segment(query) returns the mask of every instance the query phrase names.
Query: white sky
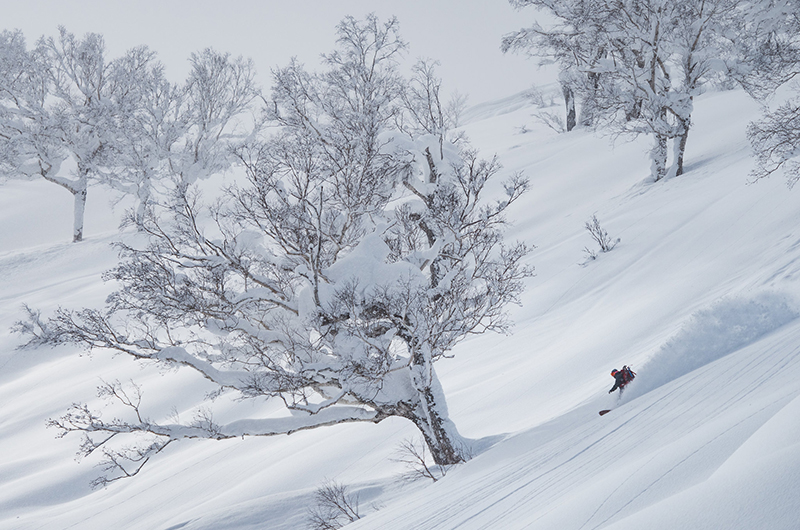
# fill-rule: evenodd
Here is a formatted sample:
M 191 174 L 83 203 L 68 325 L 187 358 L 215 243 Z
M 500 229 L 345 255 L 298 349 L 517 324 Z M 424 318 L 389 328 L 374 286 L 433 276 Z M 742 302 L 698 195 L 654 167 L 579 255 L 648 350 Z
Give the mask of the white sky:
M 504 0 L 191 0 L 0 0 L 3 29 L 21 29 L 30 43 L 42 35 L 55 35 L 59 24 L 79 36 L 89 31 L 103 34 L 110 57 L 116 57 L 132 46 L 144 44 L 157 52 L 171 78 L 178 80 L 187 73 L 189 53 L 209 47 L 254 59 L 262 86 L 269 87 L 268 71 L 273 67 L 284 65 L 295 55 L 312 70 L 320 54 L 333 49 L 336 24 L 347 14 L 360 19 L 372 11 L 383 20 L 394 14 L 399 18 L 402 37 L 410 44 L 409 58 L 426 57 L 440 61 L 439 73 L 447 93 L 456 90 L 469 96 L 469 105 L 512 95 L 533 85 L 548 82 L 551 78 L 537 68 L 536 61 L 520 55 L 500 53 L 499 46 L 502 35 L 530 24 L 535 12 L 531 10 L 517 12 Z

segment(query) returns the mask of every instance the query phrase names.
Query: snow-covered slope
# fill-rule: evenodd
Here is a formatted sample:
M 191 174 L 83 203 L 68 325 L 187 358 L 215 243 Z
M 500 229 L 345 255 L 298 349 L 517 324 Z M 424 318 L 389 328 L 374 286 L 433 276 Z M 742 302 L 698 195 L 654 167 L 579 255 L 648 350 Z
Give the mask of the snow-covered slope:
M 497 152 L 507 172 L 522 170 L 531 178 L 532 192 L 515 209 L 511 236 L 538 245 L 530 260 L 537 272 L 514 315 L 517 324 L 511 336 L 484 336 L 465 342 L 438 367 L 452 416 L 464 436 L 497 443 L 435 483 L 397 481 L 400 466 L 390 459 L 399 441 L 417 434 L 401 419 L 374 425 L 347 425 L 267 439 L 180 442 L 148 464 L 138 476 L 93 492 L 87 485 L 97 472 L 91 461 L 74 462 L 77 438 L 55 439 L 45 420 L 59 415 L 74 401 L 92 400 L 99 380 L 134 378 L 144 384 L 146 406 L 165 414 L 176 399 L 178 412 L 189 410 L 208 388 L 189 373 L 166 373 L 119 358 L 79 356 L 74 349 L 14 351 L 20 339 L 7 331 L 25 304 L 48 311 L 58 306 L 98 305 L 111 287 L 100 283 L 99 273 L 113 264 L 114 222 L 99 213 L 87 223 L 88 240 L 78 245 L 63 243 L 69 234 L 51 234 L 54 219 L 40 220 L 41 212 L 61 212 L 65 197 L 38 184 L 16 183 L 0 187 L 0 222 L 5 233 L 0 248 L 0 528 L 38 529 L 95 528 L 165 529 L 300 529 L 314 489 L 331 478 L 358 492 L 365 517 L 347 528 L 414 529 L 550 529 L 797 528 L 800 506 L 800 196 L 778 179 L 747 183 L 751 161 L 743 128 L 758 115 L 758 107 L 739 92 L 707 94 L 698 100 L 688 147 L 686 175 L 662 183 L 647 182 L 646 140 L 615 144 L 583 130 L 561 135 L 534 123 L 521 97 L 474 110 L 466 129 L 474 144 L 487 156 Z M 595 214 L 618 246 L 590 261 L 583 249 L 596 247 L 583 224 Z M 606 393 L 613 381 L 608 372 L 629 363 L 640 374 L 621 400 Z M 94 197 L 98 213 L 106 206 Z

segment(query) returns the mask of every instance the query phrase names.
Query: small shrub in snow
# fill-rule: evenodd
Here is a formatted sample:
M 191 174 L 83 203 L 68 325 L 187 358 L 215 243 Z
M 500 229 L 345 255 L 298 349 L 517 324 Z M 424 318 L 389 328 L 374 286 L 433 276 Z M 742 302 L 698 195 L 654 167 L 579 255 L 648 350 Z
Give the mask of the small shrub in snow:
M 584 252 L 586 255 L 586 262 L 596 260 L 598 256 L 596 252 L 588 247 L 584 247 Z
M 318 488 L 314 495 L 314 505 L 308 510 L 308 529 L 313 530 L 335 530 L 361 518 L 359 511 L 359 503 L 358 496 L 349 493 L 346 485 L 331 481 L 327 481 Z
M 393 458 L 394 461 L 405 465 L 405 470 L 401 477 L 405 480 L 413 481 L 420 479 L 429 479 L 435 482 L 445 476 L 450 466 L 442 465 L 436 465 L 433 463 L 424 441 L 411 439 L 405 439 L 398 447 Z
M 544 107 L 545 105 L 544 97 L 541 91 L 538 87 L 534 85 L 524 92 L 523 94 L 526 99 L 534 105 L 538 107 Z
M 564 120 L 554 112 L 538 111 L 532 115 L 536 121 L 545 125 L 559 134 L 567 131 Z
M 614 248 L 621 240 L 618 238 L 614 240 L 609 236 L 606 230 L 601 227 L 596 215 L 593 215 L 591 220 L 585 223 L 585 227 L 592 237 L 598 244 L 602 252 L 608 252 Z M 589 249 L 585 249 L 586 252 L 590 254 L 591 259 L 595 259 L 597 255 Z

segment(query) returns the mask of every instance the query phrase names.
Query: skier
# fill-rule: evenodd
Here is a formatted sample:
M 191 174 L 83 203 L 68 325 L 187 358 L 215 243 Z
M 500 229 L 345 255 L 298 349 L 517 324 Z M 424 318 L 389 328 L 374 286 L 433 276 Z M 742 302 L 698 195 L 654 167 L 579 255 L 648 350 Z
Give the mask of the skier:
M 614 369 L 611 372 L 611 376 L 615 378 L 615 383 L 613 387 L 609 390 L 609 394 L 613 392 L 618 388 L 620 389 L 620 396 L 622 393 L 624 388 L 630 381 L 634 379 L 636 374 L 627 366 L 623 366 L 622 370 L 618 370 Z

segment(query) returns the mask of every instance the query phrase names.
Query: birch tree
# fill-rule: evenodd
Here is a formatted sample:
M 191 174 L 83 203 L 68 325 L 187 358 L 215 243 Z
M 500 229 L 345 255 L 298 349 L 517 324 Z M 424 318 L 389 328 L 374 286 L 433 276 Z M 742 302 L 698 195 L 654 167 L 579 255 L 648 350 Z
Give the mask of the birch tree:
M 543 65 L 553 61 L 557 62 L 561 71 L 559 78 L 565 102 L 565 124 L 567 133 L 579 124 L 587 127 L 595 125 L 596 117 L 595 99 L 599 84 L 599 74 L 595 68 L 599 60 L 605 57 L 606 53 L 601 37 L 606 13 L 601 10 L 602 6 L 592 0 L 508 0 L 515 9 L 530 7 L 553 14 L 555 22 L 546 28 L 536 22 L 530 26 L 503 36 L 501 47 L 503 52 L 513 51 L 526 53 L 539 59 Z M 576 101 L 579 97 L 582 101 L 579 118 L 576 108 Z
M 750 124 L 748 128 L 748 134 L 755 154 L 757 165 L 752 174 L 758 179 L 767 177 L 777 172 L 784 174 L 790 187 L 794 186 L 800 178 L 800 96 L 788 100 L 773 111 L 766 112 L 763 118 Z
M 763 118 L 750 124 L 747 131 L 756 159 L 756 166 L 752 175 L 758 179 L 767 177 L 775 173 L 784 173 L 790 187 L 794 186 L 800 178 L 800 86 L 795 81 L 793 97 L 789 97 L 770 110 L 766 104 Z M 760 41 L 747 45 L 743 53 L 759 58 L 753 69 L 739 70 L 734 73 L 741 77 L 746 88 L 757 95 L 770 95 L 779 87 L 787 83 L 800 72 L 800 5 L 797 1 L 768 3 L 771 10 L 781 12 L 784 22 L 780 31 L 773 27 Z M 765 24 L 762 18 L 741 21 L 746 26 L 759 26 Z
M 116 189 L 135 198 L 137 206 L 130 219 L 141 230 L 148 207 L 170 194 L 174 188 L 184 188 L 196 182 L 225 172 L 238 162 L 234 153 L 237 146 L 255 136 L 261 124 L 253 105 L 261 92 L 255 81 L 255 71 L 251 60 L 219 52 L 209 48 L 190 56 L 191 70 L 186 82 L 176 84 L 168 80 L 160 63 L 151 60 L 145 68 L 130 69 L 131 61 L 120 61 L 117 67 L 118 77 L 125 80 L 129 87 L 125 100 L 114 101 L 123 112 L 122 127 L 122 140 L 117 158 L 122 173 L 108 183 Z
M 121 246 L 123 262 L 106 275 L 121 285 L 105 309 L 61 310 L 47 322 L 34 315 L 19 327 L 31 335 L 30 344 L 77 343 L 193 371 L 217 385 L 220 391 L 248 400 L 278 400 L 290 413 L 282 418 L 255 417 L 227 422 L 205 413 L 189 424 L 150 418 L 143 408 L 147 396 L 111 383 L 102 392 L 130 409 L 129 417 L 108 420 L 84 403 L 50 423 L 64 433 L 83 432 L 82 454 L 105 451 L 108 474 L 99 483 L 136 474 L 148 459 L 179 439 L 277 435 L 348 422 L 379 422 L 388 417 L 404 417 L 420 430 L 437 465 L 465 461 L 469 449 L 448 414 L 445 396 L 434 367 L 464 338 L 478 333 L 508 331 L 507 304 L 516 302 L 531 269 L 523 263 L 530 249 L 524 244 L 503 242 L 504 212 L 522 196 L 528 182 L 519 175 L 510 175 L 500 193 L 486 198 L 487 186 L 502 171 L 497 159 L 481 160 L 475 153 L 428 134 L 409 135 L 395 128 L 403 82 L 395 61 L 404 48 L 395 18 L 383 23 L 371 15 L 362 21 L 347 17 L 338 27 L 338 49 L 325 57 L 326 71 L 311 74 L 295 61 L 273 73 L 273 88 L 267 111 L 279 131 L 262 141 L 248 144 L 237 150 L 248 181 L 228 190 L 225 200 L 206 208 L 191 187 L 179 188 L 168 208 L 156 210 L 144 223 L 151 244 L 143 248 Z M 121 437 L 139 441 L 122 445 Z
M 49 121 L 42 111 L 50 87 L 44 72 L 44 65 L 35 54 L 28 50 L 24 35 L 18 30 L 0 32 L 0 162 L 5 177 L 13 176 L 30 177 L 45 170 L 36 163 L 42 160 L 52 161 L 50 165 L 59 166 L 66 157 L 54 147 L 44 142 L 32 142 L 30 138 L 39 136 L 42 129 L 46 129 Z
M 102 35 L 91 33 L 79 38 L 60 27 L 58 38 L 41 38 L 30 51 L 21 32 L 3 32 L 0 42 L 2 77 L 0 84 L 0 153 L 4 175 L 16 178 L 42 178 L 71 192 L 74 201 L 73 242 L 83 239 L 84 213 L 89 187 L 102 184 L 133 197 L 137 205 L 132 220 L 140 227 L 148 205 L 173 187 L 185 187 L 198 180 L 224 172 L 235 162 L 234 147 L 254 135 L 261 123 L 252 106 L 260 92 L 254 81 L 255 72 L 252 61 L 207 49 L 190 56 L 192 68 L 185 83 L 169 83 L 155 53 L 143 46 L 131 49 L 119 58 L 108 60 Z
M 795 0 L 692 0 L 688 1 L 666 0 L 576 0 L 564 3 L 539 0 L 511 0 L 512 5 L 519 7 L 532 6 L 542 10 L 556 21 L 548 27 L 535 26 L 505 37 L 504 49 L 524 49 L 535 55 L 555 58 L 562 67 L 562 77 L 575 78 L 574 71 L 582 74 L 594 117 L 613 134 L 647 135 L 653 138 L 651 153 L 651 177 L 656 181 L 683 173 L 685 150 L 692 121 L 693 101 L 713 79 L 723 76 L 742 84 L 753 94 L 763 93 L 792 76 L 797 54 L 797 32 L 791 29 L 792 17 L 796 18 L 797 6 Z M 667 146 L 671 140 L 673 147 L 671 157 Z
M 400 116 L 408 121 L 400 124 L 400 128 L 413 136 L 423 134 L 429 134 L 439 139 L 439 157 L 443 156 L 442 149 L 446 138 L 453 143 L 457 143 L 463 139 L 463 134 L 447 135 L 455 128 L 459 126 L 460 115 L 466 106 L 466 97 L 455 92 L 446 104 L 441 99 L 441 80 L 435 72 L 439 62 L 428 60 L 419 60 L 412 68 L 412 75 L 405 85 L 401 95 L 404 111 Z
M 115 179 L 105 182 L 113 189 L 134 199 L 135 205 L 129 217 L 135 226 L 142 227 L 148 208 L 157 202 L 159 196 L 167 194 L 173 179 L 170 167 L 170 155 L 180 143 L 188 122 L 182 114 L 183 89 L 166 79 L 163 65 L 153 57 L 140 67 L 135 61 L 120 60 L 116 66 L 116 78 L 127 86 L 113 102 L 119 108 L 122 117 L 119 121 L 119 147 L 115 156 L 118 172 Z
M 83 240 L 84 214 L 89 187 L 93 184 L 113 182 L 119 175 L 117 156 L 121 152 L 120 133 L 121 108 L 116 104 L 131 88 L 117 76 L 116 62 L 106 60 L 103 36 L 90 33 L 79 39 L 61 27 L 58 38 L 41 38 L 33 50 L 27 50 L 21 32 L 5 32 L 0 40 L 3 56 L 15 58 L 4 63 L 0 136 L 4 145 L 2 150 L 6 174 L 15 177 L 42 178 L 67 190 L 73 197 L 73 242 Z M 131 77 L 150 60 L 151 54 L 142 48 L 131 50 L 122 60 L 128 62 Z
M 60 174 L 54 171 L 60 164 L 42 159 L 40 175 L 47 180 L 63 187 L 73 195 L 74 203 L 73 242 L 82 241 L 85 206 L 90 184 L 113 179 L 113 157 L 117 149 L 117 117 L 110 98 L 113 85 L 110 81 L 110 65 L 105 56 L 105 47 L 102 35 L 90 33 L 80 39 L 61 27 L 58 39 L 48 38 L 39 40 L 37 53 L 46 58 L 46 74 L 51 85 L 51 90 L 44 110 L 49 117 L 47 127 L 40 132 L 48 141 L 58 145 L 58 150 L 73 163 L 74 167 Z

